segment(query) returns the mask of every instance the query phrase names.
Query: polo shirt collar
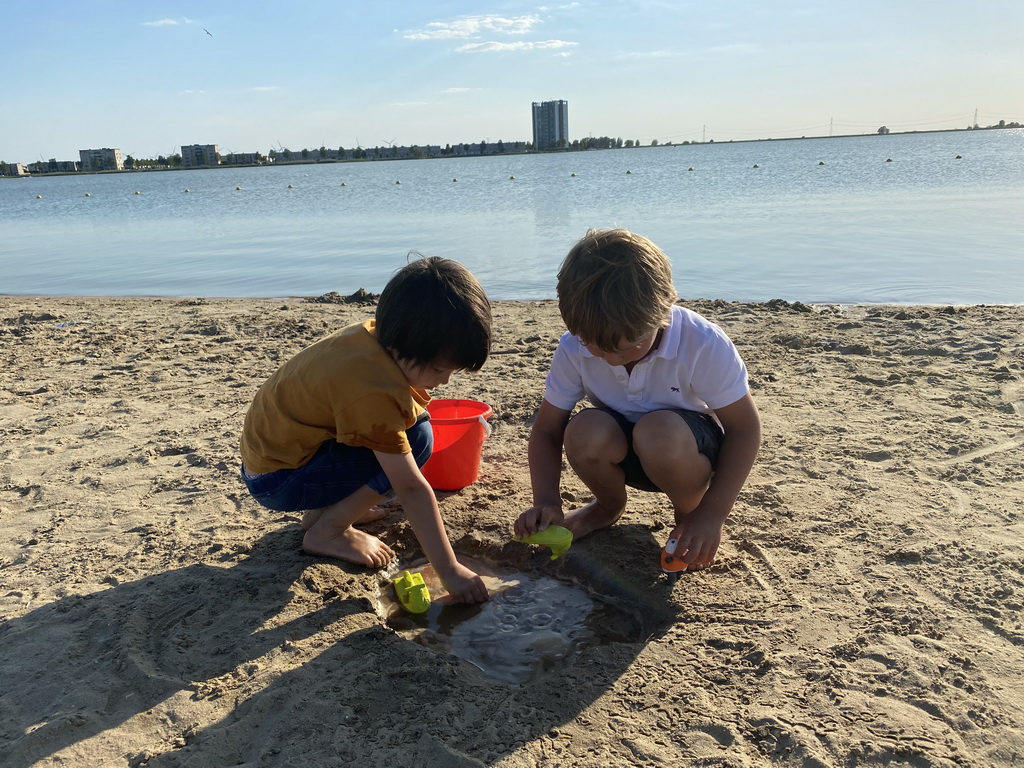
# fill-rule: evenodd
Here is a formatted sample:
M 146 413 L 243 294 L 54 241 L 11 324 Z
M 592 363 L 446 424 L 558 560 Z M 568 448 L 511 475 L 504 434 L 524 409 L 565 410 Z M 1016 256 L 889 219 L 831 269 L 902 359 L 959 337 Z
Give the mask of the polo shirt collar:
M 678 340 L 681 332 L 678 320 L 682 312 L 678 305 L 674 305 L 669 311 L 669 324 L 663 328 L 662 338 L 653 353 L 645 356 L 644 360 L 650 360 L 654 358 L 664 358 L 671 357 L 673 353 L 669 352 L 678 346 Z M 579 347 L 581 356 L 585 358 L 596 358 L 593 354 L 589 352 L 588 348 L 580 342 L 579 337 L 570 333 L 571 337 Z

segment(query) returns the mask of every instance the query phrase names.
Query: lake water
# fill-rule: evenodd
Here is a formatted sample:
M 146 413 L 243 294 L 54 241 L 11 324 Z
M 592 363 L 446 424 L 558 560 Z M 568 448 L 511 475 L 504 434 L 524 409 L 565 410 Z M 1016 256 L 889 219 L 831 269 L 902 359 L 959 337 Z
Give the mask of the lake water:
M 645 148 L 555 154 L 91 175 L 0 180 L 0 294 L 278 297 L 380 289 L 411 252 L 455 258 L 474 270 L 492 299 L 553 299 L 556 269 L 567 250 L 589 227 L 623 226 L 648 236 L 670 256 L 680 296 L 752 301 L 773 299 L 846 303 L 1024 303 L 1024 130 L 993 130 Z

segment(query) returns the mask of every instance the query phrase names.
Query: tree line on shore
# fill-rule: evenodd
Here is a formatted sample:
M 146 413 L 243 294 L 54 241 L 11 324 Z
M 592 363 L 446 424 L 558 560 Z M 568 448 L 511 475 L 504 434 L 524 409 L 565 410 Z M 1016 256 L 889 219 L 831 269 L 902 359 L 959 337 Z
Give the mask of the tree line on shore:
M 369 160 L 418 159 L 431 157 L 474 156 L 538 152 L 532 142 L 484 142 L 448 144 L 443 148 L 438 145 L 339 148 L 335 149 L 324 146 L 293 151 L 284 147 L 269 150 L 266 155 L 261 152 L 217 154 L 214 163 L 203 167 L 226 165 L 262 165 L 282 163 L 312 163 Z M 538 150 L 544 152 L 581 151 L 642 147 L 640 140 L 593 136 L 569 141 L 560 140 L 553 148 Z M 182 155 L 175 153 L 154 158 L 137 158 L 127 154 L 123 162 L 124 170 L 166 170 L 185 168 Z M 62 167 L 68 164 L 52 158 L 26 165 L 28 172 L 38 174 L 71 172 Z M 969 130 L 1012 129 L 1024 127 L 1020 122 L 1001 120 L 996 124 L 986 126 L 970 125 L 963 129 L 945 129 L 950 130 Z M 653 138 L 649 146 L 681 146 L 705 143 L 701 141 L 663 142 Z M 0 175 L 17 175 L 8 171 L 13 164 L 0 160 Z M 116 170 L 112 168 L 89 168 L 77 172 L 90 172 Z M 882 126 L 876 132 L 879 136 L 892 133 L 888 127 Z M 918 130 L 900 133 L 918 133 Z M 716 143 L 713 139 L 706 143 Z

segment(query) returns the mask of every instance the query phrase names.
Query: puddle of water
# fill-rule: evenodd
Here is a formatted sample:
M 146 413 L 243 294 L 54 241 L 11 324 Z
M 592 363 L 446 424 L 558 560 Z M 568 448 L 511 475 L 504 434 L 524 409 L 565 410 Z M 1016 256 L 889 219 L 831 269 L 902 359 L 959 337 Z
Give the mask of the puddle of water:
M 412 572 L 422 573 L 432 598 L 431 608 L 424 614 L 410 614 L 401 608 L 388 581 L 380 597 L 380 610 L 388 625 L 401 635 L 438 651 L 450 653 L 469 662 L 476 667 L 481 678 L 489 682 L 511 685 L 527 683 L 545 673 L 566 667 L 588 646 L 614 642 L 636 642 L 641 632 L 640 622 L 625 611 L 577 586 L 544 575 L 531 575 L 460 557 L 461 561 L 479 573 L 491 594 L 490 602 L 469 606 L 445 603 L 446 592 L 429 564 L 408 568 Z

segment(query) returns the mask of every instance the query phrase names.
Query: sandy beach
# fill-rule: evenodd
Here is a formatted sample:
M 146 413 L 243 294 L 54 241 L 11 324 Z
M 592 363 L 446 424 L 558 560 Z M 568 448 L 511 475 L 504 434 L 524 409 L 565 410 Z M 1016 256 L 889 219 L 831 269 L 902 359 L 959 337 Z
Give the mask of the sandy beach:
M 377 572 L 300 553 L 299 516 L 266 511 L 250 499 L 238 478 L 237 443 L 244 413 L 255 391 L 279 363 L 324 334 L 372 314 L 372 306 L 324 301 L 2 297 L 0 307 L 0 758 L 1 766 L 498 766 L 502 768 L 646 766 L 912 766 L 1024 766 L 1024 307 L 811 307 L 796 303 L 683 302 L 723 326 L 746 360 L 765 428 L 761 454 L 727 525 L 716 566 L 667 585 L 657 562 L 672 513 L 660 495 L 633 491 L 621 523 L 575 543 L 559 561 L 511 539 L 511 523 L 531 501 L 525 446 L 550 357 L 562 329 L 555 302 L 497 302 L 493 355 L 480 373 L 457 376 L 433 395 L 485 400 L 494 410 L 477 483 L 441 499 L 442 513 L 459 554 L 578 582 L 633 612 L 644 629 L 640 640 L 588 647 L 572 665 L 518 687 L 483 682 L 465 662 L 403 638 L 384 623 L 375 608 L 383 580 Z M 394 503 L 385 519 L 369 526 L 408 562 L 420 556 L 411 530 Z M 567 471 L 562 491 L 567 506 L 588 501 L 586 489 Z

